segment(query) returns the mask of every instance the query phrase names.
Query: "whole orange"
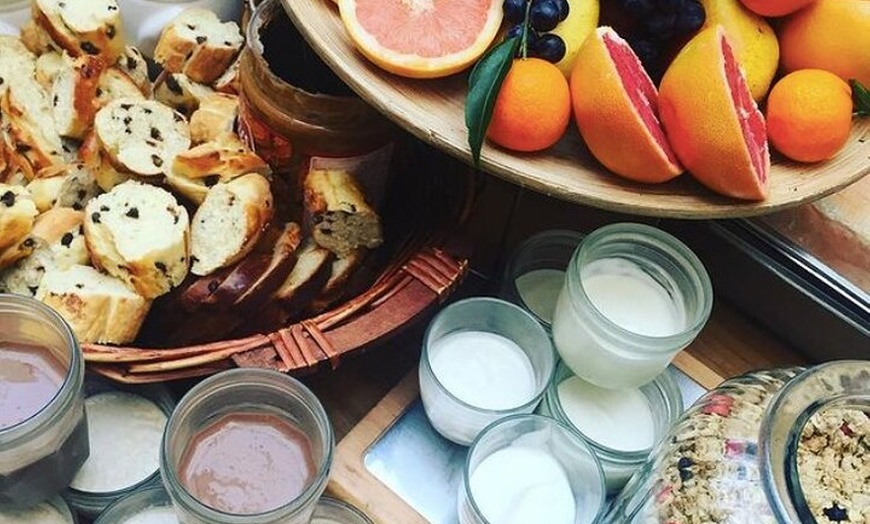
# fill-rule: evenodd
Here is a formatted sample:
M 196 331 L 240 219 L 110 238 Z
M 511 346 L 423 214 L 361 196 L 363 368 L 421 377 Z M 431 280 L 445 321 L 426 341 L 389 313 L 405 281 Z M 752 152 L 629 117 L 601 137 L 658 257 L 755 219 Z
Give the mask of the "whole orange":
M 777 17 L 786 15 L 794 12 L 804 7 L 815 0 L 741 0 L 745 7 L 759 15 L 770 17 Z
M 801 162 L 816 162 L 832 158 L 845 144 L 851 132 L 852 109 L 851 88 L 846 82 L 832 73 L 817 69 L 805 69 L 790 73 L 777 82 L 769 94 L 766 111 L 768 137 L 772 145 L 786 157 Z
M 785 18 L 778 31 L 781 54 L 781 66 L 786 73 L 802 69 L 814 68 L 823 69 L 834 73 L 844 80 L 857 79 L 865 85 L 870 85 L 870 19 L 870 0 L 817 0 L 805 8 Z
M 487 134 L 488 139 L 503 147 L 522 152 L 531 152 L 545 149 L 556 143 L 566 130 L 569 121 L 571 108 L 569 87 L 565 76 L 554 64 L 538 58 L 515 59 L 498 93 Z

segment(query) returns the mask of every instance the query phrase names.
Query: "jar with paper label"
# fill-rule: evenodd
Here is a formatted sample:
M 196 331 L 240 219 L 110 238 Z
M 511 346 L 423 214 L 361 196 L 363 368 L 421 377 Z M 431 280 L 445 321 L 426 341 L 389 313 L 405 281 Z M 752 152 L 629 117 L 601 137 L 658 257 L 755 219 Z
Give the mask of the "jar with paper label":
M 352 173 L 363 188 L 369 203 L 377 207 L 381 200 L 386 186 L 392 157 L 394 128 L 382 115 L 358 97 L 340 80 L 331 71 L 307 45 L 287 16 L 279 0 L 265 0 L 252 13 L 247 32 L 247 47 L 243 50 L 240 66 L 240 81 L 241 85 L 239 131 L 244 140 L 279 173 L 287 177 L 291 190 L 298 191 L 305 175 L 312 170 L 344 170 Z

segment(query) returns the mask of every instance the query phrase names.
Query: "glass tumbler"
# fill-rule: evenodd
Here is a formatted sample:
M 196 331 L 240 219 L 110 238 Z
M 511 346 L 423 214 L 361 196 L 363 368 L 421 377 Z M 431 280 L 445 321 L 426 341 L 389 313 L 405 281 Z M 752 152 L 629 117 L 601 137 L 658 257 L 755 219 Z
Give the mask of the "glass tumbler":
M 206 379 L 193 388 L 182 398 L 167 425 L 161 451 L 161 473 L 164 484 L 172 500 L 181 524 L 308 524 L 318 500 L 325 489 L 333 458 L 334 442 L 333 430 L 321 403 L 313 393 L 298 380 L 275 371 L 243 368 L 226 371 Z M 181 475 L 182 460 L 188 447 L 202 431 L 227 415 L 274 415 L 298 429 L 309 440 L 315 474 L 299 496 L 272 510 L 251 514 L 231 514 L 214 508 L 200 501 L 183 485 Z

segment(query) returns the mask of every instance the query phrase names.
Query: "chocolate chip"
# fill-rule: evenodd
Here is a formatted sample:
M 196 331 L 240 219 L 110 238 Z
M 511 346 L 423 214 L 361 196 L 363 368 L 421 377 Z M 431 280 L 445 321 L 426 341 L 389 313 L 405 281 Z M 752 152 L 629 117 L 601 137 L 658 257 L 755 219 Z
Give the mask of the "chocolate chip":
M 100 211 L 102 212 L 106 212 L 110 211 L 110 208 L 107 206 L 104 205 L 100 206 Z
M 61 241 L 61 245 L 65 247 L 69 247 L 74 238 L 74 235 L 70 232 L 66 232 L 62 237 Z
M 129 126 L 132 122 L 132 117 L 130 116 L 126 116 L 123 120 L 123 122 L 124 124 Z
M 206 42 L 207 41 L 207 37 L 203 36 L 197 36 L 195 40 L 197 44 L 202 44 Z
M 686 482 L 692 479 L 694 475 L 691 470 L 687 469 L 680 469 L 679 472 L 680 477 L 683 482 Z
M 219 175 L 212 174 L 214 175 L 209 175 L 203 178 L 204 185 L 209 188 L 212 187 L 218 183 L 220 179 Z
M 224 46 L 228 47 L 232 47 L 232 43 L 228 41 L 225 41 L 223 42 Z
M 11 207 L 15 205 L 16 200 L 16 196 L 14 192 L 10 191 L 6 191 L 0 198 L 0 203 L 4 204 L 7 207 Z
M 72 209 L 77 211 L 81 211 L 83 208 L 82 204 L 78 202 L 74 202 L 72 206 Z
M 187 24 L 186 26 L 189 30 L 194 31 L 196 28 L 197 27 L 192 24 Z
M 34 296 L 35 296 L 38 290 L 38 286 L 28 286 L 27 288 L 31 295 Z
M 151 156 L 151 159 L 153 163 L 156 167 L 161 167 L 164 163 L 162 157 L 161 159 L 157 154 Z
M 24 154 L 28 153 L 31 149 L 32 148 L 28 145 L 23 143 L 18 143 L 15 148 L 16 152 L 21 153 L 19 154 Z
M 97 87 L 95 92 L 95 96 L 99 98 L 100 97 L 101 97 L 103 93 L 102 88 L 98 87 Z
M 58 95 L 54 95 L 52 105 L 56 107 L 58 105 L 59 99 Z
M 130 56 L 129 55 L 126 59 L 126 65 L 127 69 L 132 70 L 133 70 L 138 66 L 138 62 L 134 57 Z
M 121 109 L 128 111 L 132 108 L 132 104 L 128 104 L 124 103 L 126 104 L 120 104 Z
M 78 284 L 75 284 L 75 287 L 80 290 L 84 288 L 84 285 L 80 283 L 76 283 Z
M 151 109 L 146 107 L 147 108 L 143 108 L 143 112 L 148 115 L 152 114 L 154 112 Z
M 133 207 L 128 210 L 125 214 L 126 216 L 134 219 L 138 219 L 139 217 L 139 212 L 137 208 Z
M 161 262 L 157 261 L 159 262 L 155 262 L 155 266 L 159 271 L 165 275 L 167 274 L 167 268 L 165 264 Z
M 96 212 L 95 212 L 91 214 L 91 219 L 95 224 L 99 224 L 100 222 L 100 213 Z
M 156 127 L 152 127 L 150 131 L 150 135 L 153 139 L 158 141 L 162 141 L 163 139 L 161 132 Z
M 35 244 L 35 240 L 33 238 L 29 237 L 22 242 L 22 247 L 26 249 L 34 248 Z
M 108 25 L 106 32 L 106 34 L 110 40 L 114 38 L 116 35 L 116 30 L 114 26 L 112 25 Z
M 80 44 L 81 49 L 88 54 L 95 55 L 99 54 L 99 49 L 92 43 L 87 41 Z
M 177 80 L 174 75 L 168 75 L 165 81 L 167 88 L 172 92 L 178 95 L 184 94 L 182 88 Z

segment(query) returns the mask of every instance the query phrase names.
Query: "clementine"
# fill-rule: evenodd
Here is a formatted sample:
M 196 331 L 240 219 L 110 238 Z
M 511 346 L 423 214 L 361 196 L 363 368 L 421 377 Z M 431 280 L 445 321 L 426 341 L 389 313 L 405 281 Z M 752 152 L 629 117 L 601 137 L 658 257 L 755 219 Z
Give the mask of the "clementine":
M 805 69 L 790 73 L 777 82 L 772 89 L 767 102 L 766 115 L 769 140 L 776 149 L 788 158 L 802 162 L 817 162 L 831 158 L 844 147 L 849 137 L 851 129 L 852 108 L 851 89 L 847 83 L 833 73 L 816 69 Z
M 543 150 L 556 143 L 566 130 L 570 117 L 570 95 L 568 83 L 561 71 L 554 64 L 538 58 L 515 59 L 496 98 L 487 135 L 490 140 L 503 147 L 517 151 L 528 152 Z

